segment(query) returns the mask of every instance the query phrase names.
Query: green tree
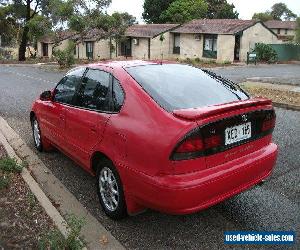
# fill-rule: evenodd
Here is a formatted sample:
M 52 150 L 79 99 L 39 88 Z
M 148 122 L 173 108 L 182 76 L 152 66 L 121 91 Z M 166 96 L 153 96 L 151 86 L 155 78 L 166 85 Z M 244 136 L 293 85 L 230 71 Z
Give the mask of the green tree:
M 176 0 L 145 0 L 143 5 L 144 11 L 142 15 L 144 20 L 147 22 L 145 23 L 158 23 L 162 22 L 160 18 L 162 12 L 166 11 L 170 5 L 170 4 L 174 2 Z
M 235 7 L 233 4 L 230 4 L 226 1 L 228 0 L 206 0 L 206 1 L 208 4 L 208 10 L 206 16 L 206 18 L 213 19 L 237 19 L 239 15 L 239 14 L 235 9 L 234 11 Z
M 9 14 L 17 20 L 16 22 L 22 27 L 22 33 L 20 37 L 19 54 L 19 60 L 24 62 L 25 58 L 26 47 L 30 37 L 30 27 L 36 27 L 37 22 L 33 20 L 39 15 L 48 19 L 52 24 L 54 26 L 58 24 L 62 25 L 65 21 L 69 19 L 75 13 L 82 13 L 88 15 L 96 10 L 100 12 L 111 3 L 111 0 L 81 0 L 77 1 L 73 0 L 0 0 L 0 4 L 3 5 L 11 4 L 13 7 L 13 11 Z
M 12 7 L 14 6 L 7 5 L 9 6 L 4 6 L 0 7 L 0 28 L 1 34 L 0 32 L 1 40 L 1 45 L 4 46 L 12 45 L 16 43 L 17 42 L 18 30 L 18 25 L 15 17 L 11 15 Z
M 168 22 L 175 23 L 183 23 L 189 21 L 193 19 L 197 19 L 204 18 L 207 12 L 208 5 L 207 4 L 205 0 L 177 0 L 170 4 L 170 5 L 166 11 L 162 12 L 160 19 L 161 20 L 166 23 Z
M 43 0 L 0 0 L 0 4 L 12 7 L 10 13 L 5 17 L 12 17 L 17 21 L 15 22 L 19 24 L 21 33 L 20 35 L 19 44 L 20 42 L 19 49 L 19 60 L 21 61 L 25 60 L 25 56 L 26 48 L 29 38 L 30 29 L 30 25 L 32 28 L 34 25 L 32 20 L 37 16 L 41 6 L 41 4 Z
M 297 15 L 292 12 L 287 6 L 285 3 L 275 3 L 271 8 L 271 15 L 272 15 L 274 20 L 280 20 L 284 19 L 285 20 L 289 20 L 293 19 L 297 17 Z
M 254 15 L 252 17 L 253 21 L 254 20 L 265 22 L 271 20 L 273 20 L 273 17 L 270 12 L 267 11 L 267 12 L 254 13 Z
M 295 36 L 296 43 L 299 43 L 300 45 L 300 18 L 299 16 L 296 20 L 296 38 Z
M 86 20 L 84 15 L 78 14 L 79 15 L 74 15 L 70 16 L 70 17 L 68 21 L 68 27 L 72 30 L 77 32 L 80 33 L 87 29 L 88 27 L 89 22 Z
M 95 11 L 87 15 L 74 15 L 70 17 L 68 23 L 68 27 L 72 30 L 76 31 L 79 33 L 94 28 L 103 29 L 107 34 L 107 36 L 118 34 L 123 35 L 126 29 L 130 26 L 137 23 L 136 18 L 128 13 L 126 12 L 115 12 L 111 15 L 101 12 Z
M 28 25 L 29 29 L 28 36 L 28 40 L 31 41 L 34 47 L 37 48 L 37 40 L 46 34 L 50 32 L 51 32 L 52 25 L 46 17 L 39 15 L 37 15 L 29 21 L 27 25 Z
M 62 50 L 56 48 L 53 50 L 53 54 L 54 56 L 61 68 L 68 68 L 72 65 L 73 65 L 75 61 L 74 57 L 74 53 L 75 43 L 71 41 L 70 40 L 66 49 Z

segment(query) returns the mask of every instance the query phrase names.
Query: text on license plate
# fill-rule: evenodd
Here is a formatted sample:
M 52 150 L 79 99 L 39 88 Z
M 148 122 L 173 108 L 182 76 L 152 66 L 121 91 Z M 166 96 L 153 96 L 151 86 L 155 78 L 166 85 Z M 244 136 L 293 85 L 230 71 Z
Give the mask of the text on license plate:
M 225 129 L 225 145 L 229 145 L 234 143 L 237 142 L 247 139 L 251 137 L 251 122 L 250 122 L 243 124 Z

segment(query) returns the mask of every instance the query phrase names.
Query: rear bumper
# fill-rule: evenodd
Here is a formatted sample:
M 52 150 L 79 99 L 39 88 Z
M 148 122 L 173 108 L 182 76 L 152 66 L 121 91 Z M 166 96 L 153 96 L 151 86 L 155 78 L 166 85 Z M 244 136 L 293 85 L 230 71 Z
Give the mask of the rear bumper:
M 271 143 L 267 146 L 244 157 L 203 171 L 180 175 L 172 175 L 155 177 L 151 177 L 135 173 L 135 178 L 132 178 L 135 188 L 130 192 L 135 201 L 143 206 L 164 212 L 174 214 L 186 214 L 195 212 L 204 209 L 222 201 L 247 189 L 260 182 L 271 174 L 273 168 L 276 162 L 278 149 L 276 144 Z

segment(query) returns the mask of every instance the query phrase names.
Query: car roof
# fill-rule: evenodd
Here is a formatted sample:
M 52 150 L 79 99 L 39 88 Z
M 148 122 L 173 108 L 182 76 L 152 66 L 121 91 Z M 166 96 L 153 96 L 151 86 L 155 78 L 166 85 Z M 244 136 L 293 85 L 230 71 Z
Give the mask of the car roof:
M 158 64 L 161 62 L 153 61 L 135 60 L 128 60 L 126 61 L 105 61 L 97 63 L 89 64 L 88 67 L 92 67 L 95 68 L 103 66 L 113 68 L 113 69 L 120 68 L 126 68 L 130 67 L 147 65 L 154 64 Z

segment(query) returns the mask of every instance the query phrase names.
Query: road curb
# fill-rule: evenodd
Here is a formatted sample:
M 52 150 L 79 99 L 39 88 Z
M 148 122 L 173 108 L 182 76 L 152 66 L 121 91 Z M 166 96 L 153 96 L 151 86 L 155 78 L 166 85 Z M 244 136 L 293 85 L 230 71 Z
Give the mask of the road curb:
M 16 158 L 19 162 L 24 160 L 28 163 L 28 167 L 22 171 L 22 176 L 30 188 L 46 211 L 46 212 L 53 220 L 58 229 L 65 235 L 67 235 L 67 229 L 62 215 L 72 213 L 79 217 L 84 217 L 86 222 L 86 223 L 81 232 L 81 234 L 87 242 L 89 249 L 124 249 L 120 242 L 115 239 L 100 223 L 96 218 L 92 216 L 82 204 L 67 189 L 52 173 L 39 158 L 26 144 L 20 137 L 8 124 L 0 115 L 0 140 L 7 151 L 10 157 Z

